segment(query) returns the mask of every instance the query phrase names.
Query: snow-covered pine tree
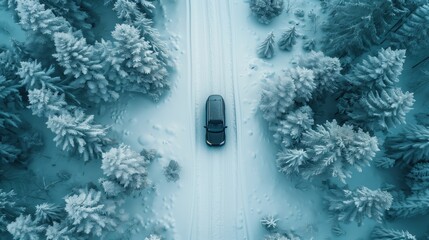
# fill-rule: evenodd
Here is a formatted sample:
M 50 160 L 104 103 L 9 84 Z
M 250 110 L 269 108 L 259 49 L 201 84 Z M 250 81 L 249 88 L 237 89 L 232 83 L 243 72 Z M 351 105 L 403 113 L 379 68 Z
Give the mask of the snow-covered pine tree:
M 339 111 L 344 111 L 351 120 L 350 121 L 364 129 L 373 131 L 382 130 L 384 131 L 388 129 L 405 123 L 406 114 L 411 110 L 415 100 L 414 99 L 413 93 L 407 92 L 403 93 L 400 88 L 390 88 L 379 91 L 376 90 L 365 93 L 357 98 L 360 98 L 352 103 L 353 105 L 344 110 L 342 109 Z
M 275 142 L 281 144 L 282 147 L 289 147 L 294 145 L 300 142 L 302 135 L 302 133 L 308 130 L 313 126 L 314 122 L 313 117 L 313 113 L 312 109 L 308 106 L 303 106 L 295 110 L 288 112 L 286 115 L 277 121 L 270 123 L 270 128 L 274 133 L 273 135 Z
M 30 30 L 44 34 L 51 37 L 53 33 L 62 32 L 67 32 L 71 30 L 70 24 L 62 17 L 55 16 L 51 9 L 45 9 L 45 5 L 40 3 L 38 0 L 16 0 L 17 6 L 16 11 L 20 19 L 20 24 L 24 30 Z
M 270 32 L 264 41 L 259 45 L 257 49 L 257 53 L 260 58 L 269 59 L 273 58 L 274 56 L 274 36 L 273 32 Z
M 425 47 L 429 46 L 429 41 L 427 40 L 429 37 L 429 3 L 423 4 L 425 5 L 418 6 L 416 10 L 412 12 L 401 27 L 397 31 L 392 33 L 392 44 L 397 48 L 405 48 L 410 51 L 414 53 Z
M 18 85 L 16 84 L 11 80 L 5 79 L 7 78 L 2 75 L 0 75 L 0 100 L 3 100 L 11 94 L 13 93 L 16 94 L 18 93 Z
M 296 43 L 296 39 L 299 35 L 297 32 L 295 25 L 284 32 L 281 36 L 278 42 L 278 45 L 281 50 L 289 51 L 293 49 L 292 48 Z
M 135 1 L 125 0 L 117 0 L 114 4 L 113 10 L 117 13 L 118 18 L 124 20 L 125 23 L 130 24 L 136 20 L 137 16 L 143 15 L 142 14 L 139 10 Z
M 264 228 L 269 231 L 273 231 L 273 230 L 277 229 L 277 222 L 280 220 L 273 215 L 266 215 L 268 216 L 264 216 L 261 220 L 261 223 Z
M 168 182 L 175 182 L 179 180 L 181 168 L 177 161 L 173 160 L 170 160 L 169 164 L 165 167 L 164 168 L 164 175 L 166 178 Z
M 120 196 L 125 191 L 124 187 L 115 181 L 110 180 L 102 178 L 100 179 L 99 180 L 99 184 L 100 183 L 104 191 L 104 192 L 107 196 L 108 197 L 112 197 L 112 198 Z
M 312 94 L 316 87 L 316 84 L 314 80 L 315 77 L 313 71 L 305 68 L 300 67 L 296 67 L 288 70 L 286 74 L 289 74 L 292 79 L 294 80 L 294 84 L 296 89 L 296 94 L 295 101 L 303 103 L 307 102 L 312 98 Z
M 416 216 L 425 215 L 429 213 L 429 189 L 426 189 L 422 191 L 415 192 L 411 195 L 403 199 L 399 199 L 394 201 L 388 213 L 390 217 L 397 218 L 410 218 Z
M 374 159 L 374 165 L 379 168 L 383 168 L 385 169 L 392 168 L 395 164 L 396 161 L 393 159 L 386 157 L 378 157 Z
M 316 48 L 316 40 L 314 39 L 308 39 L 303 42 L 303 46 L 302 46 L 304 51 L 309 52 L 314 51 Z
M 7 78 L 1 75 L 0 76 L 0 130 L 5 129 L 9 127 L 17 128 L 19 124 L 21 121 L 18 115 L 12 112 L 6 110 L 8 109 L 6 103 L 11 99 L 7 99 L 11 96 L 14 95 L 18 95 L 18 85 L 13 82 L 15 81 L 6 79 Z
M 264 240 L 301 240 L 303 239 L 294 233 L 290 231 L 285 231 L 287 232 L 282 231 L 282 233 L 272 233 L 264 237 Z
M 407 125 L 404 130 L 395 135 L 388 136 L 385 141 L 384 144 L 387 156 L 393 159 L 396 159 L 399 166 L 406 167 L 411 165 L 419 161 L 429 159 L 429 127 L 418 125 Z
M 102 164 L 101 168 L 106 176 L 117 181 L 119 183 L 124 187 L 134 190 L 141 189 L 148 186 L 150 182 L 147 177 L 148 175 L 147 169 L 148 165 L 148 161 L 145 159 L 138 153 L 132 150 L 131 147 L 123 144 L 116 148 L 112 148 L 108 151 L 102 154 Z
M 144 239 L 145 240 L 161 240 L 161 237 L 157 235 L 151 234 L 149 236 Z
M 13 162 L 17 159 L 22 152 L 22 151 L 15 146 L 7 143 L 4 143 L 0 142 L 0 162 L 5 163 L 9 163 Z M 1 113 L 0 111 L 0 115 L 1 117 Z
M 157 53 L 157 58 L 168 67 L 173 67 L 174 65 L 169 52 L 168 48 L 167 43 L 162 40 L 160 35 L 158 31 L 154 26 L 153 20 L 147 17 L 148 16 L 140 11 L 136 2 L 128 0 L 117 0 L 114 5 L 113 11 L 116 11 L 118 18 L 122 19 L 127 24 L 132 25 L 139 30 L 144 38 L 151 43 L 151 50 Z
M 76 228 L 76 232 L 80 233 L 81 232 L 87 234 L 87 235 L 100 236 L 102 235 L 103 231 L 111 231 L 117 226 L 117 222 L 114 216 L 115 213 L 104 204 L 103 201 L 101 192 L 99 192 L 93 189 L 87 190 L 80 190 L 79 194 L 71 195 L 65 198 L 66 205 L 65 210 L 68 214 L 67 218 L 70 220 L 72 225 Z
M 81 237 L 76 236 L 76 231 L 74 227 L 68 227 L 64 220 L 62 223 L 55 222 L 51 225 L 49 225 L 46 229 L 46 239 L 49 240 L 83 240 L 83 238 Z
M 269 24 L 273 19 L 274 18 L 278 16 L 282 13 L 284 6 L 284 0 L 250 0 L 250 8 L 252 12 L 257 18 L 257 20 L 261 23 L 265 24 Z
M 25 208 L 16 206 L 16 201 L 15 203 L 16 195 L 16 194 L 13 189 L 8 192 L 4 192 L 1 188 L 0 191 L 0 232 L 4 232 L 7 231 L 7 225 L 14 220 L 21 214 L 23 213 L 24 209 Z
M 168 71 L 164 63 L 158 59 L 158 53 L 153 51 L 152 48 L 151 43 L 144 38 L 136 27 L 126 24 L 117 24 L 112 34 L 114 41 L 115 60 L 121 66 L 115 71 L 118 71 L 120 75 L 128 81 L 123 81 L 121 87 L 126 90 L 131 91 L 136 91 L 151 96 L 154 100 L 158 100 L 164 90 L 168 89 L 170 84 L 168 78 Z
M 309 161 L 309 157 L 305 149 L 294 149 L 284 148 L 279 152 L 278 151 L 276 161 L 279 172 L 287 174 L 299 173 L 302 166 L 306 164 L 307 161 Z
M 101 155 L 103 146 L 111 141 L 106 136 L 106 132 L 107 128 L 97 124 L 93 124 L 94 115 L 85 115 L 81 109 L 76 109 L 71 112 L 64 112 L 59 115 L 49 116 L 47 123 L 47 127 L 53 131 L 56 135 L 54 139 L 56 145 L 62 148 L 62 150 L 75 152 L 81 155 L 84 161 L 88 161 L 92 159 L 98 159 Z
M 365 165 L 369 165 L 370 161 L 374 158 L 377 151 L 379 151 L 377 138 L 373 137 L 359 129 L 355 131 L 352 126 L 345 124 L 341 126 L 337 124 L 336 120 L 321 125 L 317 125 L 316 129 L 311 129 L 303 133 L 303 137 L 300 143 L 305 147 L 309 160 L 302 167 L 301 173 L 304 178 L 310 178 L 313 176 L 326 173 L 334 177 L 338 177 L 343 183 L 347 177 L 351 177 L 351 172 L 350 168 L 354 167 L 360 172 Z
M 67 109 L 67 104 L 65 101 L 64 95 L 57 92 L 53 92 L 49 89 L 41 88 L 43 89 L 37 89 L 29 90 L 28 93 L 29 104 L 28 108 L 32 110 L 32 114 L 40 117 L 44 116 L 47 117 L 59 114 L 63 112 Z
M 35 221 L 39 222 L 41 224 L 46 224 L 46 223 L 50 224 L 54 222 L 55 221 L 59 222 L 60 221 L 66 216 L 64 209 L 64 208 L 52 203 L 44 203 L 36 205 L 35 216 Z
M 352 190 L 336 188 L 331 188 L 326 197 L 329 212 L 331 213 L 335 220 L 348 223 L 354 221 L 360 226 L 365 218 L 373 219 L 378 222 L 382 221 L 386 210 L 389 210 L 392 204 L 393 198 L 389 192 L 378 189 L 376 190 L 372 190 L 365 187 L 359 187 L 358 189 Z
M 95 37 L 93 30 L 93 28 L 96 24 L 96 20 L 94 19 L 94 15 L 95 15 L 93 11 L 94 5 L 92 2 L 80 1 L 58 0 L 39 0 L 45 4 L 47 8 L 51 9 L 54 14 L 58 17 L 64 17 L 73 28 L 73 29 L 82 32 L 83 36 L 90 42 L 93 42 Z
M 347 82 L 353 86 L 363 90 L 380 90 L 385 89 L 389 87 L 393 87 L 395 83 L 399 82 L 399 76 L 402 72 L 405 59 L 405 50 L 393 50 L 390 48 L 385 49 L 381 49 L 376 56 L 369 56 L 360 63 L 353 67 L 350 73 L 346 77 Z
M 377 226 L 372 230 L 371 235 L 371 240 L 416 240 L 416 237 L 407 231 L 393 229 L 384 227 L 385 226 Z
M 100 54 L 92 45 L 87 44 L 85 38 L 78 38 L 69 32 L 67 33 L 55 33 L 54 38 L 56 53 L 52 55 L 57 59 L 58 64 L 64 68 L 64 74 L 73 76 L 76 79 L 70 83 L 70 86 L 77 88 L 86 88 L 88 99 L 95 102 L 102 100 L 107 102 L 116 100 L 120 96 L 117 92 L 113 90 L 113 86 L 109 86 L 109 81 L 104 77 L 105 72 Z
M 323 49 L 327 54 L 332 56 L 359 55 L 373 44 L 377 43 L 380 39 L 392 26 L 401 14 L 403 10 L 395 2 L 390 0 L 386 1 L 360 0 L 362 1 L 345 0 L 331 6 L 328 19 L 323 27 L 326 34 Z
M 305 54 L 298 59 L 298 66 L 308 69 L 313 71 L 314 77 L 314 81 L 317 85 L 313 94 L 319 97 L 323 94 L 336 92 L 343 84 L 342 80 L 342 76 L 340 72 L 342 70 L 340 62 L 338 58 L 333 58 L 325 56 L 322 52 L 316 52 L 312 51 L 311 53 Z
M 45 229 L 45 227 L 41 225 L 35 220 L 32 219 L 31 215 L 21 215 L 15 219 L 16 220 L 12 222 L 7 225 L 7 229 L 8 231 L 12 236 L 14 240 L 35 240 L 44 239 L 40 236 Z
M 413 191 L 419 191 L 427 189 L 429 189 L 429 162 L 419 162 L 421 163 L 416 163 L 411 169 L 407 176 L 408 182 L 410 186 Z
M 262 112 L 263 116 L 267 121 L 272 122 L 276 120 L 281 118 L 293 106 L 294 102 L 296 90 L 293 79 L 289 76 L 285 75 L 281 77 L 273 77 L 276 79 L 268 78 L 264 79 L 265 81 L 262 87 L 263 87 L 261 97 L 259 104 L 259 108 Z
M 26 61 L 21 62 L 21 65 L 17 72 L 21 79 L 20 83 L 24 86 L 27 90 L 36 88 L 40 89 L 41 88 L 46 88 L 50 89 L 54 91 L 63 91 L 60 81 L 60 77 L 51 77 L 55 70 L 53 66 L 51 66 L 47 69 L 43 69 L 41 63 L 36 61 L 30 61 L 26 62 Z

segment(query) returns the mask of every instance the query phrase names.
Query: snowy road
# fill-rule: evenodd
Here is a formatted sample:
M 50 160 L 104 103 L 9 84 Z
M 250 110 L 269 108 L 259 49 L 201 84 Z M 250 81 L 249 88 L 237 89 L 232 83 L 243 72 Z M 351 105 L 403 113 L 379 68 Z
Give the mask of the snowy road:
M 243 208 L 243 191 L 239 167 L 241 154 L 240 145 L 241 131 L 240 127 L 241 115 L 239 102 L 239 94 L 235 69 L 234 53 L 231 18 L 231 5 L 226 1 L 212 1 L 188 0 L 187 4 L 188 40 L 188 74 L 189 78 L 188 87 L 189 92 L 190 114 L 195 116 L 191 135 L 196 137 L 191 142 L 193 154 L 193 190 L 190 217 L 190 223 L 188 239 L 249 239 Z M 220 94 L 224 97 L 226 104 L 227 132 L 225 146 L 218 148 L 212 148 L 205 145 L 204 136 L 205 99 L 212 94 Z

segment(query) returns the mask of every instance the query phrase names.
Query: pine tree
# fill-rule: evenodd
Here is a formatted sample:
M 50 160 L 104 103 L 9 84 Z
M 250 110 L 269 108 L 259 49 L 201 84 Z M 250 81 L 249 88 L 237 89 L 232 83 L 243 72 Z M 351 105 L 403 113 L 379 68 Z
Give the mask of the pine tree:
M 161 237 L 157 235 L 150 234 L 149 236 L 144 239 L 145 240 L 161 240 Z
M 316 84 L 314 80 L 315 77 L 313 71 L 305 68 L 298 67 L 290 69 L 287 73 L 294 80 L 294 84 L 296 89 L 296 96 L 295 101 L 304 103 L 309 101 L 312 97 L 312 94 L 316 87 Z
M 60 77 L 51 77 L 55 70 L 53 66 L 51 66 L 47 69 L 43 69 L 41 63 L 34 61 L 27 62 L 23 61 L 19 69 L 18 70 L 17 75 L 19 75 L 21 79 L 21 85 L 25 86 L 26 90 L 33 89 L 47 88 L 56 91 L 63 91 L 60 81 Z
M 80 190 L 79 194 L 75 194 L 67 197 L 65 199 L 66 204 L 65 209 L 67 213 L 72 225 L 76 228 L 76 232 L 80 233 L 81 232 L 90 235 L 101 236 L 102 232 L 106 230 L 111 231 L 118 225 L 114 217 L 114 213 L 103 203 L 101 192 L 91 189 L 87 191 Z
M 276 79 L 265 79 L 259 104 L 259 107 L 262 112 L 263 116 L 266 120 L 270 122 L 274 122 L 274 120 L 279 119 L 289 110 L 294 103 L 296 89 L 293 80 L 290 76 L 285 75 L 287 76 L 279 77 Z
M 46 239 L 49 240 L 79 240 L 83 239 L 83 238 L 75 236 L 75 228 L 67 226 L 65 225 L 63 221 L 62 223 L 54 222 L 53 224 L 48 226 L 46 229 Z
M 281 36 L 278 42 L 278 45 L 281 50 L 291 51 L 293 46 L 296 44 L 296 39 L 299 35 L 296 30 L 295 26 L 292 27 L 284 32 Z
M 50 36 L 55 33 L 60 32 L 67 32 L 71 30 L 70 24 L 62 17 L 55 16 L 51 9 L 45 9 L 45 5 L 40 3 L 38 0 L 16 0 L 17 7 L 16 11 L 20 19 L 20 23 L 24 30 L 30 30 L 44 34 Z
M 105 194 L 109 197 L 113 197 L 111 198 L 117 197 L 124 193 L 124 187 L 115 181 L 109 180 L 102 178 L 100 179 L 99 180 L 99 184 L 100 183 L 103 189 Z
M 323 173 L 327 173 L 334 177 L 338 177 L 343 183 L 347 177 L 351 177 L 350 167 L 355 167 L 358 171 L 362 171 L 362 167 L 366 165 L 374 158 L 376 153 L 379 149 L 376 137 L 372 137 L 360 129 L 354 131 L 352 126 L 344 124 L 343 126 L 338 125 L 336 121 L 334 120 L 321 125 L 317 125 L 315 129 L 311 129 L 303 133 L 302 144 L 304 146 L 309 157 L 309 161 L 303 165 L 301 173 L 304 178 L 309 178 Z
M 15 146 L 7 143 L 4 143 L 0 142 L 0 162 L 5 163 L 9 163 L 13 162 L 19 158 L 19 155 L 23 152 Z
M 282 13 L 284 6 L 284 1 L 282 0 L 250 0 L 250 8 L 252 12 L 257 18 L 257 20 L 261 23 L 265 24 L 269 24 L 273 19 L 274 18 L 278 16 Z
M 429 46 L 429 41 L 427 40 L 429 36 L 429 3 L 416 7 L 418 8 L 407 18 L 405 22 L 397 31 L 392 34 L 392 44 L 397 48 L 405 48 L 410 51 L 414 53 L 425 47 Z
M 424 191 L 415 192 L 411 195 L 403 199 L 399 199 L 394 201 L 391 208 L 388 213 L 391 217 L 396 218 L 412 218 L 410 217 L 425 215 L 429 213 L 429 189 L 422 190 Z
M 38 225 L 37 221 L 33 220 L 32 221 L 31 215 L 21 215 L 15 219 L 15 221 L 8 224 L 7 227 L 8 232 L 12 235 L 14 240 L 37 240 L 42 239 L 41 237 L 41 233 L 45 230 L 45 226 Z
M 11 80 L 7 80 L 4 76 L 0 75 L 0 100 L 3 100 L 10 95 L 14 93 L 15 94 L 19 93 L 18 92 L 18 85 L 14 84 L 15 83 Z
M 407 231 L 392 229 L 381 226 L 377 226 L 372 230 L 371 235 L 371 240 L 417 240 L 415 239 L 417 238 Z
M 348 74 L 346 78 L 349 84 L 360 89 L 367 90 L 380 90 L 385 89 L 389 87 L 393 87 L 399 81 L 399 77 L 403 69 L 403 65 L 405 61 L 405 50 L 393 50 L 390 48 L 385 49 L 381 49 L 376 56 L 369 56 L 360 63 L 355 66 L 352 70 L 350 74 Z
M 141 36 L 151 43 L 151 50 L 157 54 L 157 58 L 162 62 L 164 66 L 169 67 L 173 67 L 174 65 L 169 52 L 167 43 L 162 40 L 160 35 L 158 31 L 154 26 L 153 20 L 147 17 L 149 16 L 143 12 L 139 9 L 139 5 L 135 2 L 128 0 L 117 0 L 114 5 L 113 9 L 117 14 L 118 18 L 122 19 L 125 23 L 133 26 L 139 30 L 141 34 Z
M 264 228 L 269 231 L 273 231 L 273 230 L 277 229 L 277 223 L 279 220 L 279 219 L 272 215 L 267 215 L 269 216 L 265 216 L 261 219 L 261 223 Z
M 274 131 L 273 137 L 276 143 L 280 143 L 283 147 L 287 147 L 292 146 L 300 142 L 302 135 L 302 133 L 308 130 L 313 126 L 314 122 L 313 117 L 313 113 L 312 109 L 308 106 L 304 106 L 288 113 L 281 119 L 277 122 L 272 123 L 270 126 L 270 130 Z
M 306 150 L 302 149 L 292 149 L 284 148 L 283 150 L 278 153 L 277 154 L 276 162 L 277 164 L 278 171 L 287 174 L 298 173 L 300 172 L 300 168 L 304 165 L 309 161 L 309 157 Z
M 70 86 L 76 88 L 81 88 L 85 87 L 87 90 L 89 99 L 95 102 L 102 100 L 107 102 L 116 100 L 119 96 L 117 92 L 113 90 L 113 86 L 109 86 L 109 81 L 105 78 L 104 73 L 103 65 L 100 59 L 100 55 L 92 45 L 87 44 L 85 38 L 78 38 L 71 33 L 55 33 L 54 38 L 56 53 L 52 55 L 57 59 L 59 65 L 65 68 L 64 74 L 73 76 L 76 79 L 70 83 Z
M 23 213 L 24 209 L 23 207 L 18 207 L 15 201 L 17 197 L 13 189 L 8 192 L 4 192 L 1 188 L 0 191 L 0 232 L 4 232 L 7 231 L 7 225 L 14 220 L 20 215 Z
M 109 151 L 102 154 L 102 165 L 101 167 L 105 175 L 115 180 L 123 186 L 123 187 L 128 188 L 135 190 L 137 189 L 141 189 L 149 185 L 148 175 L 147 171 L 148 161 L 134 151 L 128 146 L 122 144 L 117 148 L 111 148 Z
M 117 70 L 121 72 L 119 75 L 127 76 L 128 81 L 122 83 L 122 88 L 131 91 L 135 91 L 147 94 L 156 100 L 161 96 L 164 90 L 169 88 L 168 71 L 165 66 L 165 64 L 158 59 L 158 53 L 153 51 L 152 48 L 151 43 L 141 36 L 139 30 L 133 26 L 126 24 L 117 24 L 111 36 L 114 38 L 114 50 L 116 55 L 116 59 L 120 62 L 120 68 Z
M 59 114 L 66 110 L 67 104 L 65 101 L 64 94 L 60 94 L 57 92 L 53 92 L 49 89 L 41 88 L 43 89 L 37 89 L 29 90 L 28 92 L 29 104 L 28 108 L 32 110 L 33 115 L 36 115 L 40 117 L 43 116 L 47 117 Z
M 386 210 L 390 208 L 392 204 L 393 198 L 391 194 L 385 191 L 381 191 L 380 189 L 375 190 L 371 190 L 365 187 L 360 187 L 353 191 L 346 189 L 335 188 L 331 189 L 326 198 L 328 206 L 328 209 L 335 219 L 339 221 L 348 223 L 354 221 L 360 226 L 365 218 L 373 219 L 378 222 L 382 221 Z
M 355 101 L 353 105 L 344 110 L 349 118 L 350 118 L 352 122 L 365 129 L 374 131 L 381 130 L 386 130 L 389 128 L 405 123 L 406 114 L 411 110 L 415 100 L 413 94 L 408 92 L 403 93 L 400 88 L 387 88 L 389 89 L 378 91 L 371 91 L 359 97 L 358 101 Z
M 264 237 L 264 240 L 300 240 L 303 239 L 294 233 L 290 231 L 286 231 L 285 233 L 284 231 L 281 233 L 272 233 Z
M 392 168 L 395 164 L 396 161 L 393 159 L 386 157 L 379 157 L 374 160 L 374 165 L 379 168 L 383 168 L 385 169 Z
M 107 128 L 97 124 L 93 124 L 93 115 L 86 116 L 81 109 L 76 109 L 71 113 L 65 112 L 57 116 L 49 116 L 47 123 L 48 128 L 52 130 L 56 135 L 54 139 L 56 145 L 61 147 L 64 151 L 71 151 L 79 153 L 83 158 L 86 161 L 99 158 L 102 152 L 102 146 L 109 142 L 109 140 L 106 136 L 106 130 Z
M 59 222 L 60 221 L 65 218 L 65 213 L 63 208 L 55 204 L 49 203 L 43 203 L 41 204 L 36 205 L 35 218 L 36 216 L 35 221 L 36 221 L 43 224 L 48 223 L 52 223 L 55 221 Z
M 316 40 L 314 39 L 307 39 L 309 40 L 305 40 L 303 44 L 303 50 L 307 52 L 310 52 L 315 50 L 316 48 Z
M 323 27 L 326 34 L 323 48 L 325 52 L 332 56 L 344 56 L 345 54 L 354 55 L 359 55 L 366 50 L 372 45 L 378 42 L 383 35 L 389 30 L 399 14 L 403 11 L 395 2 L 390 0 L 386 1 L 363 0 L 358 2 L 350 0 L 346 0 L 332 5 L 329 13 L 329 17 Z
M 258 46 L 257 53 L 260 58 L 270 59 L 274 57 L 274 35 L 272 31 L 271 33 L 269 33 L 266 39 Z
M 429 189 L 429 162 L 419 162 L 421 163 L 416 163 L 411 169 L 407 176 L 408 181 L 410 186 L 413 191 L 419 191 L 427 189 Z
M 46 4 L 52 11 L 56 16 L 65 18 L 73 28 L 75 30 L 82 32 L 82 35 L 90 42 L 94 41 L 95 36 L 94 33 L 93 28 L 96 22 L 93 17 L 95 15 L 91 9 L 95 6 L 90 2 L 81 1 L 57 0 L 40 0 L 41 2 Z
M 316 83 L 316 87 L 314 93 L 316 96 L 320 96 L 325 93 L 333 93 L 337 91 L 342 85 L 342 77 L 340 71 L 342 70 L 340 62 L 338 58 L 333 58 L 325 56 L 322 52 L 315 52 L 313 51 L 300 57 L 298 61 L 298 66 L 308 69 L 313 71 L 314 77 L 314 82 Z
M 418 125 L 407 125 L 405 129 L 401 132 L 395 135 L 388 136 L 385 141 L 384 145 L 386 152 L 387 156 L 393 159 L 398 159 L 397 163 L 402 167 L 409 166 L 421 160 L 429 159 L 429 127 Z
M 170 160 L 169 164 L 165 167 L 164 168 L 164 175 L 166 178 L 168 182 L 175 182 L 179 180 L 181 168 L 177 161 L 173 160 Z

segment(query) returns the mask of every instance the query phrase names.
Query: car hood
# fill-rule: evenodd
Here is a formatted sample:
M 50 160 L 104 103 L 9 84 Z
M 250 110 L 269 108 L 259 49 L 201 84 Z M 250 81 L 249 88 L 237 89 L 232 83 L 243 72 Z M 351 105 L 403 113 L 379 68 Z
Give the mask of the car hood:
M 209 145 L 222 145 L 224 143 L 225 139 L 225 131 L 219 132 L 211 132 L 207 131 L 206 140 Z

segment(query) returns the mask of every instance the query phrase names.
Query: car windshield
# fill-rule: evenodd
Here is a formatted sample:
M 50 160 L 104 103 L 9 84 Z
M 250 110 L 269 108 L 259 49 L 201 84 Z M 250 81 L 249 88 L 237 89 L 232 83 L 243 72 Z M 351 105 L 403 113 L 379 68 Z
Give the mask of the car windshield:
M 224 130 L 224 126 L 223 121 L 219 120 L 210 120 L 208 124 L 208 131 L 213 132 L 220 132 Z

